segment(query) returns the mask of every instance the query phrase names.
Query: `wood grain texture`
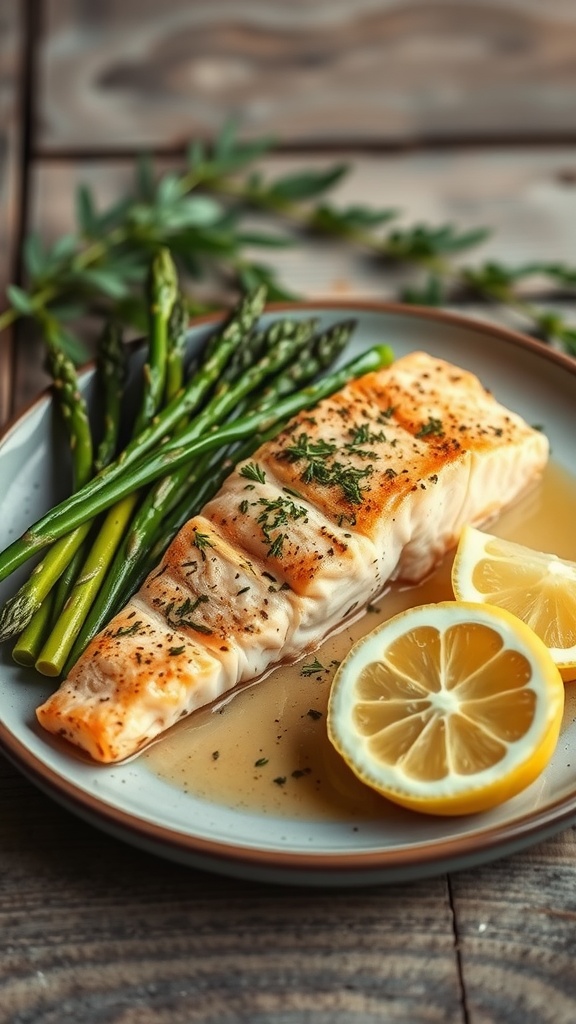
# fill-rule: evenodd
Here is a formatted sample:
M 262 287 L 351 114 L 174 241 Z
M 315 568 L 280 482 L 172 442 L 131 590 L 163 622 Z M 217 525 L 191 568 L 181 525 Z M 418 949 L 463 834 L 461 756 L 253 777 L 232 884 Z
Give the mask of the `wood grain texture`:
M 574 958 L 576 954 L 576 833 L 572 829 L 522 855 L 453 877 L 452 884 L 469 1024 L 572 1024 L 576 1018 L 576 977 L 574 971 Z
M 13 274 L 16 241 L 19 219 L 19 169 L 18 165 L 19 131 L 19 107 L 22 75 L 21 58 L 22 53 L 21 28 L 16 5 L 4 3 L 0 6 L 0 310 L 5 309 L 5 289 Z M 12 382 L 13 340 L 11 331 L 4 331 L 0 336 L 0 425 L 7 419 L 11 411 L 13 394 Z
M 386 1020 L 417 1024 L 464 1024 L 447 885 L 444 878 L 408 885 L 333 892 L 265 886 L 214 876 L 164 862 L 115 841 L 70 816 L 30 786 L 0 756 L 0 795 L 3 822 L 0 849 L 0 1021 L 4 1024 L 276 1024 L 378 1024 Z
M 155 147 L 173 145 L 196 135 L 212 137 L 227 116 L 237 116 L 246 134 L 267 133 L 295 146 L 340 142 L 397 143 L 484 137 L 505 141 L 516 138 L 574 138 L 576 10 L 569 0 L 406 0 L 291 0 L 248 0 L 243 4 L 214 0 L 209 4 L 194 0 L 126 0 L 121 4 L 75 0 L 45 0 L 45 24 L 40 101 L 39 143 L 41 147 Z

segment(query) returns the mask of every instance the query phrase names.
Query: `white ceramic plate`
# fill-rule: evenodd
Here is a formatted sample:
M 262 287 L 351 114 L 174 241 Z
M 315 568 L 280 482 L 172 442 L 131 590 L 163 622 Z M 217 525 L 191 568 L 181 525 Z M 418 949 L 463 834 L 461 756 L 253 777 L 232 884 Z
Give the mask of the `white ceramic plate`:
M 300 820 L 236 810 L 191 796 L 152 773 L 141 758 L 113 768 L 88 764 L 70 755 L 37 727 L 34 710 L 52 688 L 36 675 L 13 664 L 6 644 L 0 652 L 0 748 L 24 773 L 51 796 L 96 825 L 132 843 L 175 860 L 220 872 L 272 881 L 324 885 L 370 884 L 418 877 L 468 866 L 515 851 L 542 839 L 576 820 L 576 724 L 571 704 L 554 760 L 539 780 L 524 793 L 489 813 L 466 818 L 438 819 L 402 812 L 381 820 L 356 821 Z M 573 439 L 576 402 L 576 363 L 519 335 L 452 315 L 387 305 L 319 303 L 289 308 L 295 316 L 317 315 L 325 325 L 348 315 L 359 320 L 354 342 L 346 357 L 377 342 L 390 342 L 397 356 L 419 347 L 475 371 L 500 400 L 522 414 L 529 422 L 542 424 L 550 438 L 554 460 L 576 475 L 576 457 Z M 4 548 L 64 492 L 67 460 L 49 396 L 44 395 L 6 431 L 0 444 L 0 548 Z M 192 343 L 198 343 L 212 327 L 204 321 L 192 330 Z M 11 594 L 24 572 L 0 586 L 0 600 Z M 86 373 L 85 384 L 90 391 L 91 372 Z

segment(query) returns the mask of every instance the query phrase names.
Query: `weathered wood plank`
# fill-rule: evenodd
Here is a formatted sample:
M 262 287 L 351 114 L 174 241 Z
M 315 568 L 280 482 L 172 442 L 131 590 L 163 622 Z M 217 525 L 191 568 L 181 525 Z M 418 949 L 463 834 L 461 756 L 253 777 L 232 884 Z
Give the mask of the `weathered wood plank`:
M 342 2 L 298 0 L 249 0 L 241 5 L 215 0 L 209 4 L 172 0 L 159 5 L 151 0 L 124 0 L 123 4 L 87 3 L 77 0 L 47 0 L 40 105 L 40 140 L 42 147 L 131 147 L 172 145 L 195 135 L 211 137 L 228 115 L 238 116 L 245 133 L 270 133 L 287 143 L 307 146 L 335 142 L 399 143 L 481 137 L 508 141 L 515 138 L 573 138 L 576 77 L 573 55 L 576 42 L 576 8 L 566 0 L 500 0 L 470 0 L 466 4 L 451 0 L 346 0 Z
M 389 155 L 385 157 L 357 156 L 349 175 L 334 194 L 334 201 L 344 204 L 360 202 L 376 207 L 389 206 L 402 211 L 401 223 L 455 223 L 464 228 L 485 224 L 495 228 L 493 237 L 465 260 L 495 258 L 514 263 L 538 259 L 574 261 L 576 246 L 575 190 L 570 178 L 576 163 L 576 147 L 558 147 L 550 150 L 437 152 Z M 397 297 L 400 280 L 387 269 L 367 260 L 362 252 L 339 243 L 314 241 L 308 238 L 289 250 L 267 251 L 261 256 L 279 270 L 283 283 L 293 291 L 306 297 L 369 298 L 382 300 Z M 92 186 L 102 205 L 114 201 L 130 184 L 132 173 L 131 161 L 83 161 L 70 162 L 38 161 L 33 175 L 32 223 L 48 241 L 73 228 L 75 187 L 83 180 Z M 17 386 L 18 405 L 30 399 L 47 381 L 41 371 L 41 350 L 29 350 L 25 366 L 20 363 Z M 273 157 L 262 162 L 263 173 L 273 175 L 307 167 L 327 167 L 332 161 L 316 157 Z M 513 325 L 523 327 L 522 321 L 515 319 Z
M 5 308 L 5 289 L 13 274 L 16 239 L 19 223 L 19 188 L 20 184 L 18 163 L 20 125 L 18 116 L 21 87 L 21 57 L 22 53 L 21 30 L 17 5 L 3 4 L 0 9 L 0 236 L 0 311 Z M 13 345 L 12 332 L 8 330 L 0 333 L 0 425 L 7 419 L 12 410 L 13 390 L 12 383 Z
M 469 1024 L 572 1024 L 576 1016 L 576 978 L 574 972 L 574 958 L 576 951 L 576 834 L 571 829 L 520 856 L 453 877 L 452 884 Z
M 251 1024 L 294 1021 L 314 1024 L 373 1024 L 385 1020 L 414 1023 L 464 1024 L 446 879 L 393 887 L 334 892 L 259 886 L 170 865 L 115 841 L 75 819 L 37 792 L 0 757 L 0 792 L 3 822 L 0 849 L 0 1020 L 14 1023 L 40 1020 L 45 1024 L 137 1021 L 147 1024 L 212 1024 L 217 1021 Z

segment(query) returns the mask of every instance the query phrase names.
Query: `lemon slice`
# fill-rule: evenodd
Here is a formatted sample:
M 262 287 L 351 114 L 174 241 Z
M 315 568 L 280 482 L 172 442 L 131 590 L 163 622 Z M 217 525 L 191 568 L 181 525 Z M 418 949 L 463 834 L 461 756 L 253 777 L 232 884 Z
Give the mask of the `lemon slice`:
M 499 538 L 467 526 L 462 532 L 452 571 L 452 585 L 456 599 L 478 602 L 486 602 L 506 609 L 526 622 L 544 641 L 565 680 L 576 677 L 576 563 Z
M 444 602 L 416 607 L 398 614 L 356 643 L 337 671 L 330 694 L 327 723 L 329 739 L 358 777 L 391 800 L 412 809 L 438 815 L 467 814 L 485 810 L 517 794 L 535 780 L 550 760 L 558 739 L 564 703 L 564 689 L 560 674 L 543 642 L 523 622 L 503 609 L 465 602 Z

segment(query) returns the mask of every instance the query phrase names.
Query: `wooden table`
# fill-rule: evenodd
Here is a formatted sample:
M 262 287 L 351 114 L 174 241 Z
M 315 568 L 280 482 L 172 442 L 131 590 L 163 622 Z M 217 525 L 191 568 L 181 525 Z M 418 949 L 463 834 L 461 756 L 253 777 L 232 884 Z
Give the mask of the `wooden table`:
M 80 180 L 91 181 L 103 199 L 117 194 L 130 171 L 134 152 L 147 144 L 172 161 L 184 134 L 204 133 L 238 102 L 248 134 L 279 126 L 282 145 L 265 169 L 327 163 L 343 154 L 355 167 L 338 198 L 402 207 L 406 220 L 493 225 L 497 232 L 480 255 L 516 261 L 535 258 L 574 260 L 576 149 L 572 126 L 576 80 L 565 58 L 574 51 L 576 24 L 571 5 L 506 2 L 489 10 L 480 2 L 447 11 L 446 5 L 315 5 L 246 4 L 231 27 L 218 4 L 204 17 L 204 5 L 133 3 L 115 5 L 26 0 L 24 23 L 10 0 L 3 0 L 0 45 L 2 136 L 0 191 L 3 200 L 0 278 L 18 279 L 23 231 L 33 224 L 48 239 L 63 233 L 72 222 L 71 188 Z M 371 1024 L 387 1021 L 469 1024 L 571 1024 L 576 1018 L 576 842 L 573 828 L 519 855 L 473 870 L 411 884 L 330 891 L 261 886 L 169 864 L 117 842 L 61 810 L 0 757 L 0 1022 L 19 1024 Z M 316 243 L 274 257 L 288 285 L 309 296 L 387 298 L 396 284 L 347 253 Z M 38 344 L 24 335 L 0 348 L 0 405 L 3 415 L 21 409 L 43 384 Z M 393 65 L 377 59 L 383 50 Z

